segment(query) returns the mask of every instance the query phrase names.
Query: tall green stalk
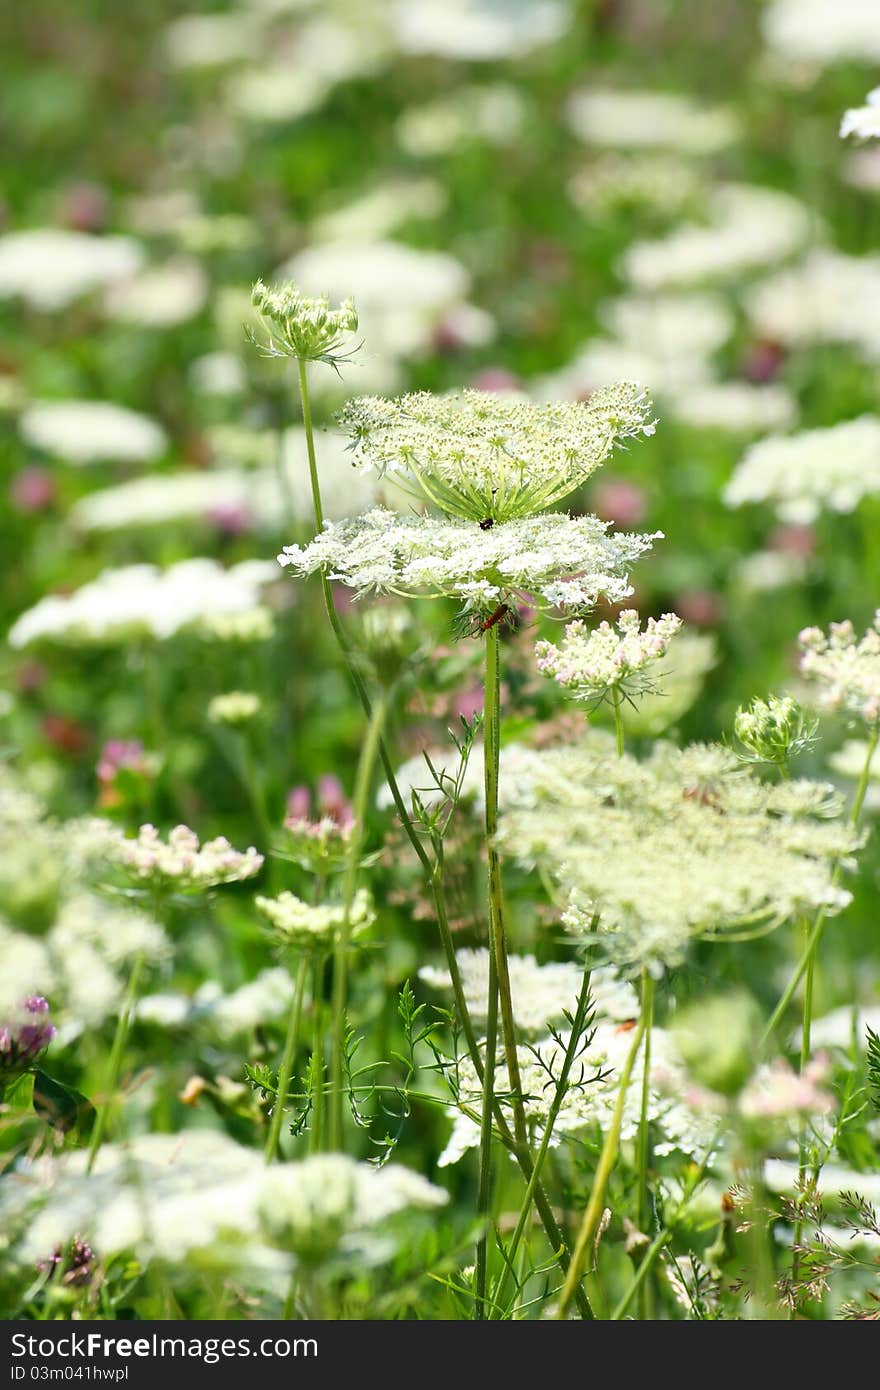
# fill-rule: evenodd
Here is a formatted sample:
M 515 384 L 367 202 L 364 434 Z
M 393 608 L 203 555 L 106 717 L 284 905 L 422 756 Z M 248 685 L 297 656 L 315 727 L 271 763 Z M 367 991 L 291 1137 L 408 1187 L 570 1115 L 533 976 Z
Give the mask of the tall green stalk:
M 331 1149 L 341 1148 L 344 1100 L 344 1076 L 346 1041 L 346 1014 L 348 979 L 348 958 L 351 930 L 351 915 L 364 840 L 370 788 L 387 708 L 388 696 L 384 691 L 373 706 L 357 769 L 353 802 L 354 827 L 350 842 L 343 884 L 343 919 L 334 949 L 333 994 L 333 1047 L 331 1067 L 332 1089 L 328 1120 L 328 1141 Z
M 462 986 L 446 911 L 442 887 L 442 866 L 432 862 L 416 830 L 398 786 L 392 762 L 384 739 L 379 738 L 378 751 L 384 774 L 400 822 L 420 865 L 437 913 L 441 941 L 452 980 L 457 1010 L 478 1075 L 482 1077 L 482 1061 Z M 320 578 L 326 614 L 360 703 L 368 720 L 372 714 L 372 705 L 363 678 L 354 658 L 351 645 L 334 607 L 330 585 L 324 574 Z M 316 526 L 323 527 L 323 512 L 315 452 L 306 365 L 299 360 L 299 380 Z M 570 1261 L 567 1245 L 543 1186 L 539 1181 L 535 1191 L 535 1203 L 551 1247 L 556 1253 L 563 1272 L 567 1272 Z M 495 1122 L 502 1139 L 518 1163 L 528 1183 L 532 1172 L 531 1154 L 527 1144 L 518 1144 L 508 1132 L 503 1114 L 496 1100 Z M 581 1284 L 577 1281 L 575 1299 L 582 1318 L 590 1319 L 593 1313 Z
M 134 961 L 123 1002 L 118 1017 L 107 1068 L 103 1101 L 96 1115 L 89 1148 L 86 1171 L 91 1174 L 105 1135 L 109 1115 L 116 1093 L 132 1016 L 137 1002 L 144 961 L 143 954 L 139 954 Z
M 801 979 L 812 969 L 827 916 L 827 909 L 822 908 L 818 912 L 807 938 L 804 949 L 791 978 L 776 1007 L 764 1031 L 762 1043 L 766 1045 L 790 1005 Z M 865 761 L 850 811 L 849 820 L 854 827 L 858 825 L 867 791 L 872 763 L 880 735 L 880 728 L 875 724 L 870 730 Z M 811 1027 L 811 1014 L 803 1020 L 808 1044 Z M 839 864 L 835 870 L 832 881 L 835 885 L 839 882 L 841 871 Z
M 583 1273 L 589 1249 L 597 1231 L 602 1215 L 608 1182 L 617 1158 L 624 1106 L 636 1058 L 642 1043 L 644 1031 L 644 1017 L 637 1024 L 630 1049 L 620 1077 L 618 1096 L 611 1125 L 605 1137 L 590 1196 L 583 1218 L 567 1275 L 560 1296 L 556 1316 L 560 1320 L 567 1318 L 577 1287 Z
M 321 1152 L 323 1140 L 324 1085 L 323 1031 L 324 1025 L 323 986 L 325 959 L 323 952 L 317 951 L 313 963 L 312 1007 L 313 1013 L 312 1070 L 315 1087 L 313 1094 L 313 1107 L 309 1135 L 309 1152 Z
M 294 991 L 282 1059 L 278 1073 L 276 1095 L 265 1150 L 265 1160 L 267 1164 L 274 1161 L 278 1153 L 285 1102 L 287 1098 L 294 1066 L 301 1023 L 304 993 L 309 961 L 308 955 L 304 953 L 299 963 L 295 980 Z

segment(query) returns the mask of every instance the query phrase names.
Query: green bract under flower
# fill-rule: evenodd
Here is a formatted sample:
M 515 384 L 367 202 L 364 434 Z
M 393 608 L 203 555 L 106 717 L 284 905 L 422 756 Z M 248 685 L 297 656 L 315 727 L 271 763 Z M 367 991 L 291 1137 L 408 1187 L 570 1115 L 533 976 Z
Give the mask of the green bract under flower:
M 533 753 L 531 767 L 521 767 L 514 783 L 508 782 L 499 835 L 502 848 L 528 864 L 538 863 L 557 882 L 567 902 L 566 923 L 577 935 L 593 933 L 596 915 L 611 958 L 618 963 L 673 964 L 682 958 L 692 938 L 738 929 L 767 930 L 793 916 L 822 907 L 833 914 L 847 905 L 851 895 L 834 884 L 834 864 L 857 849 L 863 837 L 842 819 L 843 801 L 827 784 L 801 780 L 770 784 L 759 781 L 729 750 L 713 745 L 694 745 L 682 750 L 661 743 L 644 763 L 628 755 L 615 759 L 609 738 L 593 735 L 578 746 Z
M 289 281 L 271 289 L 261 281 L 257 281 L 252 290 L 252 301 L 262 319 L 265 335 L 258 343 L 269 356 L 295 358 L 301 361 L 318 361 L 332 363 L 337 360 L 347 335 L 356 331 L 358 326 L 358 315 L 353 301 L 348 299 L 332 309 L 328 297 L 306 298 L 295 284 Z
M 350 402 L 341 413 L 341 424 L 353 437 L 355 463 L 407 478 L 421 495 L 448 515 L 478 521 L 502 522 L 536 515 L 554 505 L 583 483 L 608 457 L 619 440 L 655 431 L 645 390 L 628 382 L 597 391 L 587 403 L 535 404 L 517 395 L 470 390 L 445 396 L 417 392 L 393 401 L 372 396 Z
M 302 577 L 320 571 L 358 592 L 459 598 L 471 612 L 486 612 L 520 594 L 575 612 L 593 607 L 601 594 L 614 604 L 632 593 L 626 571 L 661 534 L 609 533 L 607 524 L 592 516 L 574 518 L 558 513 L 500 523 L 488 529 L 461 521 L 401 515 L 377 507 L 361 517 L 330 524 L 307 546 L 287 546 L 277 560 Z

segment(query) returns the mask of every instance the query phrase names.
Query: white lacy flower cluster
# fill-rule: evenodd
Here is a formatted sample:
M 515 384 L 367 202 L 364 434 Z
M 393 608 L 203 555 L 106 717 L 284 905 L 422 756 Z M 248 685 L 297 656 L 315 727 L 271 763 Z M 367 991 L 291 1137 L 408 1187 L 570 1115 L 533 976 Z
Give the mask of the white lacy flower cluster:
M 502 148 L 517 143 L 526 118 L 527 108 L 521 89 L 511 84 L 492 84 L 456 85 L 452 97 L 442 96 L 418 105 L 407 106 L 402 112 L 395 126 L 396 139 L 405 153 L 416 158 L 443 156 L 474 140 Z
M 164 640 L 186 629 L 197 629 L 205 635 L 214 635 L 216 624 L 222 636 L 224 621 L 242 622 L 261 610 L 261 592 L 277 573 L 271 562 L 247 561 L 226 569 L 212 559 L 197 558 L 179 562 L 164 571 L 146 563 L 103 571 L 96 579 L 68 595 L 48 595 L 18 618 L 8 635 L 11 646 L 22 648 L 39 641 L 54 641 L 72 644 L 101 643 L 124 643 L 146 638 Z
M 550 1143 L 558 1145 L 564 1136 L 575 1135 L 598 1143 L 610 1127 L 619 1092 L 619 1077 L 633 1041 L 629 1025 L 599 1018 L 592 1041 L 579 1056 L 573 1072 L 574 1082 L 562 1103 Z M 653 1028 L 647 1113 L 655 1136 L 653 1150 L 658 1157 L 674 1152 L 702 1157 L 711 1146 L 719 1118 L 708 1109 L 689 1105 L 687 1076 L 670 1035 L 662 1028 Z M 555 1091 L 549 1075 L 559 1076 L 567 1037 L 562 1035 L 563 1047 L 553 1037 L 517 1050 L 527 1118 L 539 1141 Z M 634 1067 L 624 1103 L 621 1138 L 624 1145 L 634 1140 L 639 1130 L 644 1053 L 641 1049 Z M 479 1144 L 479 1127 L 470 1116 L 456 1113 L 452 1133 L 438 1165 L 449 1166 Z M 472 1110 L 479 1109 L 481 1088 L 472 1063 L 468 1057 L 459 1064 L 460 1100 Z M 509 1090 L 505 1063 L 499 1055 L 496 1073 L 496 1088 L 499 1094 Z
M 857 639 L 853 625 L 849 620 L 832 624 L 827 635 L 815 627 L 803 629 L 798 638 L 802 653 L 800 667 L 803 677 L 820 685 L 820 702 L 826 709 L 847 710 L 858 715 L 869 725 L 876 725 L 880 719 L 880 610 L 877 610 L 872 625 L 861 639 Z
M 704 193 L 704 184 L 700 173 L 683 158 L 660 153 L 626 155 L 614 153 L 602 155 L 574 173 L 568 182 L 567 189 L 572 202 L 583 211 L 603 213 L 616 208 L 646 207 L 667 216 L 681 215 L 686 209 L 698 206 Z
M 574 1014 L 583 977 L 583 967 L 573 962 L 558 962 L 539 965 L 533 956 L 511 955 L 508 960 L 515 1023 L 520 1031 L 532 1035 L 545 1033 L 550 1025 L 563 1025 L 566 1013 Z M 610 967 L 598 967 L 590 973 L 590 998 L 597 1015 L 603 1019 L 622 1022 L 637 1015 L 639 1007 L 637 995 L 631 984 L 621 978 Z M 466 948 L 455 952 L 469 1014 L 475 1021 L 485 1021 L 489 981 L 489 952 L 485 949 Z M 428 966 L 419 970 L 419 978 L 435 988 L 451 989 L 451 977 L 446 969 Z
M 308 904 L 289 891 L 285 891 L 275 898 L 260 896 L 255 897 L 255 905 L 271 925 L 280 944 L 302 950 L 307 950 L 326 947 L 339 937 L 345 922 L 345 909 L 343 903 Z M 354 896 L 348 918 L 349 931 L 352 937 L 358 937 L 374 923 L 376 917 L 371 896 L 366 889 L 359 889 Z
M 564 637 L 560 645 L 540 640 L 535 647 L 537 669 L 555 681 L 577 700 L 596 703 L 615 693 L 632 699 L 652 684 L 651 668 L 666 655 L 672 640 L 681 628 L 682 620 L 673 613 L 664 614 L 660 619 L 649 618 L 645 629 L 641 630 L 639 613 L 631 608 L 620 613 L 616 626 L 605 620 L 591 632 L 581 619 L 566 625 Z
M 330 524 L 307 546 L 286 546 L 277 561 L 301 577 L 321 571 L 359 593 L 392 593 L 404 596 L 457 597 L 474 612 L 487 612 L 520 593 L 573 612 L 593 607 L 601 594 L 614 604 L 632 593 L 626 572 L 660 534 L 609 533 L 607 525 L 592 516 L 574 518 L 557 513 L 501 523 L 484 530 L 474 523 L 416 516 L 402 516 L 377 507 L 361 517 Z
M 787 522 L 806 524 L 814 521 L 823 509 L 844 513 L 853 511 L 864 497 L 880 493 L 880 418 L 867 415 L 829 427 L 804 431 L 791 436 L 772 436 L 751 446 L 740 461 L 724 491 L 726 505 L 736 507 L 747 503 L 768 502 L 774 504 L 778 516 Z
M 252 290 L 252 301 L 263 322 L 265 336 L 260 344 L 270 356 L 288 356 L 303 361 L 334 362 L 348 336 L 358 329 L 358 315 L 353 301 L 349 298 L 335 308 L 331 308 L 328 296 L 306 298 L 294 282 L 288 281 L 274 288 L 270 288 L 258 280 Z
M 853 135 L 865 140 L 880 138 L 880 86 L 868 93 L 864 106 L 847 110 L 842 118 L 840 130 L 841 139 Z
M 694 937 L 753 927 L 769 928 L 799 914 L 822 907 L 834 914 L 847 905 L 851 895 L 834 883 L 834 865 L 857 849 L 862 839 L 842 818 L 844 801 L 829 785 L 802 780 L 770 784 L 758 780 L 729 749 L 700 744 L 681 750 L 661 743 L 644 763 L 628 755 L 614 757 L 609 737 L 592 734 L 577 746 L 534 752 L 506 789 L 499 834 L 501 849 L 527 864 L 538 864 L 557 882 L 567 901 L 565 924 L 576 935 L 599 933 L 611 960 L 618 964 L 639 962 L 654 968 L 680 961 Z
M 142 825 L 136 839 L 122 838 L 118 845 L 118 861 L 135 880 L 177 891 L 204 889 L 222 884 L 250 879 L 258 873 L 263 863 L 263 856 L 252 846 L 242 853 L 234 849 L 226 838 L 221 836 L 201 844 L 195 832 L 185 825 L 174 827 L 164 841 L 154 825 Z
M 26 443 L 54 457 L 76 465 L 105 461 L 137 464 L 150 462 L 163 453 L 167 445 L 166 433 L 154 420 L 140 413 L 112 402 L 72 400 L 68 401 L 34 401 L 23 413 L 19 421 L 20 432 Z
M 880 360 L 880 255 L 850 256 L 832 249 L 815 248 L 798 265 L 781 270 L 757 284 L 746 296 L 746 309 L 755 332 L 762 337 L 783 345 L 800 348 L 819 343 L 839 343 L 851 346 L 873 364 Z
M 535 515 L 562 499 L 588 478 L 608 457 L 617 441 L 654 431 L 648 398 L 642 389 L 624 382 L 597 392 L 587 405 L 572 402 L 538 405 L 516 395 L 471 390 L 445 396 L 417 393 L 394 400 L 364 398 L 348 403 L 339 419 L 342 426 L 354 436 L 354 462 L 378 472 L 407 475 L 425 498 L 447 514 L 477 521 L 507 521 Z
M 657 289 L 678 284 L 684 285 L 743 273 L 780 260 L 796 251 L 808 238 L 811 223 L 807 209 L 788 194 L 762 187 L 735 184 L 720 186 L 709 201 L 709 225 L 685 224 L 662 239 L 634 244 L 624 255 L 623 266 L 625 276 L 641 289 Z
M 277 966 L 260 971 L 253 979 L 231 991 L 225 992 L 216 980 L 206 980 L 192 996 L 171 990 L 147 995 L 140 1000 L 136 1009 L 137 1019 L 158 1027 L 172 1029 L 189 1029 L 207 1025 L 213 1046 L 219 1041 L 232 1042 L 287 1013 L 294 993 L 294 983 L 287 967 Z
M 142 246 L 132 238 L 117 236 L 100 236 L 59 228 L 35 228 L 12 232 L 0 237 L 0 299 L 19 297 L 39 311 L 49 312 L 61 310 L 82 296 L 135 274 L 145 260 Z
M 598 145 L 624 149 L 663 148 L 697 155 L 712 154 L 732 143 L 738 137 L 739 125 L 735 113 L 728 108 L 704 108 L 683 94 L 667 92 L 588 89 L 575 92 L 569 100 L 567 109 L 568 123 L 575 134 L 583 140 Z
M 289 1262 L 253 1236 L 262 1221 L 266 1241 L 303 1259 L 334 1256 L 341 1245 L 359 1259 L 361 1237 L 406 1207 L 436 1208 L 447 1202 L 446 1194 L 418 1174 L 392 1163 L 380 1170 L 340 1155 L 316 1155 L 299 1163 L 266 1166 L 260 1153 L 211 1130 L 190 1130 L 181 1135 L 144 1134 L 126 1145 L 104 1144 L 90 1175 L 86 1171 L 88 1156 L 84 1149 L 20 1162 L 3 1187 L 0 1212 L 14 1262 L 32 1268 L 76 1237 L 88 1240 L 104 1259 L 129 1251 L 143 1264 L 159 1259 L 167 1269 L 181 1266 L 193 1255 L 234 1266 L 248 1278 L 276 1283 L 281 1293 L 289 1281 Z M 370 1247 L 377 1258 L 385 1258 L 395 1247 L 384 1241 Z

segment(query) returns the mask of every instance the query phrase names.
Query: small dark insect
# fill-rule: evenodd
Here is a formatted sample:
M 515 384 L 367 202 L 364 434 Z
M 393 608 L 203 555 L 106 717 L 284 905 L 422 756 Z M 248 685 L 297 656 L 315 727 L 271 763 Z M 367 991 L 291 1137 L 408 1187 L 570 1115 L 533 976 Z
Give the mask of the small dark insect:
M 480 530 L 487 531 L 493 527 L 495 523 L 493 518 L 485 518 L 479 522 Z
M 619 1034 L 633 1031 L 637 1025 L 638 1019 L 631 1019 L 625 1020 L 617 1026 L 615 1032 Z
M 695 787 L 684 789 L 682 794 L 685 799 L 695 801 L 702 805 L 711 807 L 722 815 L 726 814 L 719 795 L 716 791 L 708 788 Z
M 491 615 L 480 623 L 480 632 L 485 633 L 491 629 L 506 618 L 510 611 L 509 606 L 505 603 L 501 603 Z

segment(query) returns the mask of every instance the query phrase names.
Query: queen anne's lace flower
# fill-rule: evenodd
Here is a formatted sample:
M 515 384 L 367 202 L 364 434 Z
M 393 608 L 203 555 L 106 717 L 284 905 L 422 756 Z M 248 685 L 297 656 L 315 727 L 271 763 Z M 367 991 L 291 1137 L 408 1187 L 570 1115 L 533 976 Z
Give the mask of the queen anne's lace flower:
M 877 610 L 872 625 L 861 639 L 857 639 L 853 625 L 849 620 L 832 624 L 827 635 L 815 627 L 804 629 L 798 637 L 802 652 L 800 669 L 803 676 L 820 686 L 820 700 L 824 707 L 835 710 L 845 709 L 857 714 L 869 725 L 876 725 L 880 719 L 880 610 Z
M 787 346 L 802 348 L 817 343 L 840 343 L 851 345 L 872 363 L 880 361 L 880 255 L 850 256 L 836 250 L 821 247 L 813 250 L 797 265 L 782 270 L 755 285 L 746 296 L 746 309 L 755 332 L 762 337 Z
M 757 502 L 771 502 L 782 520 L 796 523 L 809 523 L 817 517 L 823 508 L 838 512 L 850 512 L 867 496 L 880 492 L 880 417 L 865 416 L 826 428 L 804 431 L 789 437 L 772 436 L 751 446 L 740 461 L 724 492 L 724 499 L 730 507 Z
M 842 118 L 840 131 L 841 139 L 853 135 L 862 139 L 880 139 L 880 87 L 871 90 L 864 106 L 847 110 Z
M 660 535 L 609 534 L 607 525 L 592 516 L 574 518 L 556 513 L 501 523 L 484 530 L 472 523 L 416 516 L 402 516 L 377 507 L 360 518 L 329 524 L 308 546 L 288 545 L 277 561 L 302 576 L 321 571 L 361 594 L 373 592 L 409 596 L 458 597 L 468 609 L 485 614 L 517 594 L 526 594 L 571 611 L 591 608 L 602 594 L 613 604 L 632 593 L 625 571 Z
M 583 966 L 573 962 L 538 964 L 533 956 L 510 955 L 509 966 L 514 1013 L 517 1028 L 531 1035 L 545 1032 L 550 1025 L 562 1025 L 566 1014 L 574 1014 L 583 976 Z M 630 1019 L 638 1013 L 638 1001 L 634 988 L 608 967 L 600 967 L 591 971 L 590 994 L 592 1006 L 599 1017 L 619 1021 Z M 456 953 L 466 1003 L 471 1017 L 478 1021 L 486 1019 L 489 979 L 489 954 L 487 950 L 466 948 Z M 429 966 L 420 969 L 419 977 L 434 988 L 451 988 L 451 979 L 447 970 Z
M 673 638 L 681 627 L 681 618 L 669 612 L 659 619 L 649 618 L 645 630 L 641 631 L 638 611 L 630 609 L 622 611 L 615 626 L 605 620 L 591 632 L 581 619 L 568 624 L 562 642 L 558 645 L 545 641 L 538 642 L 535 648 L 537 669 L 551 677 L 573 697 L 586 702 L 596 703 L 615 693 L 631 699 L 652 685 L 651 670 L 665 655 Z
M 827 1059 L 815 1058 L 798 1074 L 783 1058 L 758 1069 L 739 1098 L 738 1107 L 740 1114 L 750 1120 L 795 1119 L 810 1115 L 827 1115 L 836 1108 L 835 1098 L 829 1091 L 822 1089 L 820 1083 L 827 1078 L 828 1069 Z
M 501 847 L 527 864 L 539 863 L 557 882 L 567 899 L 566 924 L 575 935 L 593 934 L 595 918 L 611 959 L 658 965 L 680 961 L 693 937 L 738 928 L 770 928 L 792 916 L 823 906 L 833 914 L 847 905 L 851 895 L 834 884 L 833 865 L 858 847 L 862 838 L 842 818 L 843 800 L 828 784 L 800 781 L 769 784 L 759 781 L 729 749 L 699 744 L 680 750 L 661 743 L 644 763 L 628 755 L 615 759 L 608 738 L 593 734 L 579 745 L 533 753 L 531 768 L 523 766 L 506 792 L 499 833 Z
M 244 853 L 236 851 L 225 837 L 219 837 L 201 844 L 196 833 L 183 824 L 174 828 L 164 842 L 154 825 L 142 825 L 136 839 L 121 839 L 118 848 L 119 862 L 137 880 L 179 891 L 190 889 L 203 889 L 225 883 L 236 882 L 254 877 L 262 866 L 264 857 L 251 846 Z
M 447 514 L 477 521 L 507 521 L 532 516 L 561 500 L 590 476 L 608 457 L 617 441 L 654 431 L 647 394 L 631 384 L 619 384 L 597 392 L 587 405 L 571 402 L 538 406 L 513 394 L 466 392 L 438 397 L 424 391 L 395 400 L 364 398 L 348 403 L 339 420 L 354 438 L 354 462 L 387 473 L 404 475 L 414 483 L 421 494 Z
M 816 724 L 806 723 L 799 703 L 791 696 L 778 697 L 772 695 L 765 701 L 755 696 L 748 706 L 738 709 L 734 722 L 734 731 L 749 760 L 783 765 L 812 744 Z
M 252 300 L 263 322 L 265 333 L 261 345 L 270 356 L 288 356 L 303 361 L 318 361 L 331 363 L 337 359 L 347 336 L 358 329 L 358 315 L 353 301 L 349 299 L 332 309 L 328 297 L 306 298 L 296 284 L 288 281 L 275 288 L 269 288 L 260 280 L 253 287 Z
M 570 1087 L 554 1125 L 552 1144 L 559 1144 L 565 1135 L 578 1135 L 596 1142 L 609 1128 L 618 1096 L 619 1076 L 633 1040 L 627 1025 L 601 1019 L 588 1046 L 578 1056 L 576 1072 L 580 1083 Z M 655 1138 L 654 1153 L 659 1157 L 674 1151 L 703 1156 L 711 1144 L 718 1117 L 690 1106 L 682 1096 L 687 1086 L 687 1077 L 669 1034 L 661 1028 L 652 1029 L 652 1047 L 648 1112 Z M 527 1118 L 540 1135 L 555 1093 L 549 1076 L 559 1076 L 567 1038 L 562 1034 L 562 1044 L 550 1037 L 529 1048 L 517 1049 Z M 449 1143 L 438 1161 L 442 1167 L 455 1162 L 479 1143 L 479 1126 L 466 1114 L 456 1114 Z M 621 1137 L 624 1144 L 636 1138 L 640 1121 L 643 1057 L 640 1050 L 624 1103 Z M 472 1063 L 468 1057 L 459 1063 L 460 1101 L 472 1110 L 479 1107 L 481 1088 Z M 499 1095 L 509 1090 L 505 1063 L 499 1056 L 496 1073 L 496 1090 Z
M 340 903 L 313 905 L 306 903 L 291 892 L 285 891 L 276 898 L 261 896 L 255 897 L 255 905 L 272 926 L 280 943 L 299 949 L 310 949 L 330 944 L 339 936 L 345 921 L 345 906 Z M 360 889 L 355 895 L 351 905 L 348 922 L 350 932 L 354 937 L 365 931 L 376 919 L 371 897 L 366 889 Z
M 135 273 L 144 261 L 143 247 L 132 238 L 117 236 L 99 236 L 61 228 L 35 228 L 11 232 L 0 238 L 0 299 L 20 297 L 37 310 L 49 312 L 63 309 L 81 296 Z
M 812 65 L 848 61 L 860 63 L 880 63 L 880 32 L 874 0 L 790 0 L 772 0 L 763 17 L 764 35 L 771 50 L 785 60 L 787 70 L 793 63 L 804 62 Z

